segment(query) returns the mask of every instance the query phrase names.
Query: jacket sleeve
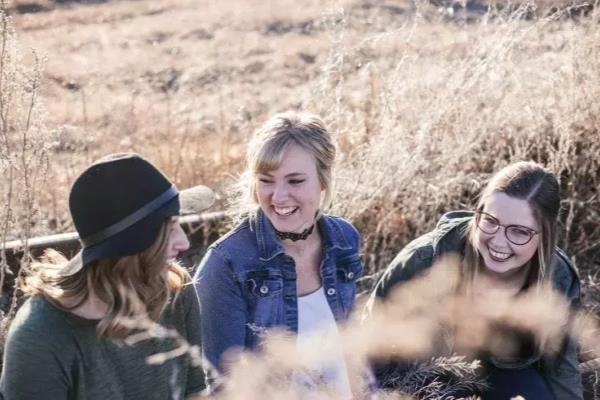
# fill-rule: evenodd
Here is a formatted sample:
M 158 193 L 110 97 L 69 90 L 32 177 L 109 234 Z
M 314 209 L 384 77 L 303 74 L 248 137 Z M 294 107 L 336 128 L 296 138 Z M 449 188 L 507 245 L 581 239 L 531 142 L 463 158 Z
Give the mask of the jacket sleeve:
M 403 248 L 392 261 L 378 280 L 375 288 L 371 295 L 371 299 L 368 307 L 372 307 L 373 299 L 378 298 L 384 300 L 396 286 L 410 280 L 415 276 L 432 266 L 434 253 L 430 233 L 416 239 Z
M 246 302 L 241 292 L 241 288 L 235 277 L 230 264 L 223 253 L 215 248 L 210 248 L 202 260 L 194 277 L 194 283 L 200 302 L 202 317 L 202 326 L 203 354 L 208 361 L 222 373 L 226 369 L 221 359 L 226 350 L 237 348 L 244 348 L 246 341 L 246 329 L 247 321 Z
M 578 349 L 578 345 L 574 338 L 567 336 L 562 349 L 555 357 L 542 357 L 542 369 L 552 392 L 557 400 L 583 400 L 583 391 L 581 374 L 579 370 Z M 571 305 L 572 313 L 578 312 L 581 302 L 581 284 L 578 276 L 567 257 L 560 253 L 558 267 L 556 273 L 559 277 L 556 281 L 556 288 L 566 296 Z
M 368 319 L 372 314 L 377 312 L 377 301 L 385 301 L 394 288 L 408 281 L 430 267 L 433 263 L 433 247 L 427 234 L 412 242 L 403 249 L 398 254 L 380 277 L 367 302 L 364 312 L 364 317 Z M 394 389 L 394 382 L 398 381 L 398 377 L 406 373 L 411 366 L 411 361 L 407 360 L 403 361 L 400 360 L 379 359 L 375 360 L 371 360 L 371 369 L 377 382 L 376 386 L 390 389 Z
M 545 373 L 545 377 L 556 400 L 583 400 L 583 391 L 581 374 L 579 370 L 578 353 L 578 348 L 577 343 L 569 337 L 561 353 L 556 357 L 551 358 L 545 357 L 542 360 L 542 366 Z

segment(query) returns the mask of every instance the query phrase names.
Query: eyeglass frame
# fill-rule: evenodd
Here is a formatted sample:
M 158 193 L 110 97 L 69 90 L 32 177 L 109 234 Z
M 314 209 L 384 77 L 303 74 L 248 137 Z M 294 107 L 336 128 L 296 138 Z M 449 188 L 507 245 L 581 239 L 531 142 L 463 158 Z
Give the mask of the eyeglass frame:
M 507 240 L 511 243 L 518 246 L 522 246 L 528 244 L 532 240 L 534 236 L 540 233 L 542 231 L 537 231 L 531 228 L 521 225 L 513 224 L 505 225 L 501 224 L 499 220 L 494 216 L 478 209 L 475 213 L 475 224 L 478 229 L 483 232 L 490 235 L 496 234 L 500 228 L 500 227 L 504 228 L 504 235 Z M 527 231 L 530 235 L 529 239 L 523 243 L 516 243 L 508 237 L 507 230 L 512 227 L 515 227 Z M 481 219 L 481 215 L 484 215 L 493 219 L 495 222 L 497 229 L 493 232 L 487 232 L 480 227 L 479 222 Z

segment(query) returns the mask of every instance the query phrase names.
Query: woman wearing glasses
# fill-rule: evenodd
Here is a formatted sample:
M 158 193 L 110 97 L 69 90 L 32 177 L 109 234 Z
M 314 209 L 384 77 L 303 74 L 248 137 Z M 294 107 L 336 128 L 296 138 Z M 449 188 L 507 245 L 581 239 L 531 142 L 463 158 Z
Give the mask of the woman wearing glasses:
M 385 301 L 394 288 L 427 270 L 444 255 L 459 254 L 461 270 L 458 287 L 478 301 L 500 294 L 509 298 L 516 298 L 531 288 L 548 283 L 565 297 L 575 308 L 580 302 L 580 283 L 576 271 L 566 256 L 556 247 L 557 233 L 557 220 L 560 206 L 559 187 L 556 177 L 537 163 L 529 162 L 517 162 L 506 167 L 494 175 L 483 191 L 475 212 L 457 211 L 444 215 L 433 231 L 411 243 L 399 253 L 379 280 L 372 297 Z M 546 355 L 533 336 L 519 332 L 518 351 L 507 358 L 488 356 L 483 359 L 489 387 L 482 395 L 483 399 L 508 399 L 520 395 L 528 399 L 582 399 L 581 377 L 578 370 L 577 345 L 571 340 L 564 340 L 561 350 L 552 356 Z M 389 371 L 400 371 L 387 365 L 378 367 L 377 374 L 381 382 L 390 382 Z

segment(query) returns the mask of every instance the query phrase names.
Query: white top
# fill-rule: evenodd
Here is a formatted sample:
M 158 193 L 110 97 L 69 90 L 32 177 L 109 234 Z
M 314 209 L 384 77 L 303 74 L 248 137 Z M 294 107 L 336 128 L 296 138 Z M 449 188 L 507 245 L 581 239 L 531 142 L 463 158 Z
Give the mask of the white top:
M 299 371 L 294 374 L 294 382 L 300 385 L 302 389 L 307 390 L 315 389 L 322 385 L 337 394 L 339 399 L 351 399 L 352 397 L 346 365 L 341 348 L 339 335 L 336 322 L 327 300 L 323 287 L 307 295 L 298 297 L 298 326 L 297 347 L 300 354 L 308 353 L 317 351 L 319 356 L 318 367 L 310 371 Z

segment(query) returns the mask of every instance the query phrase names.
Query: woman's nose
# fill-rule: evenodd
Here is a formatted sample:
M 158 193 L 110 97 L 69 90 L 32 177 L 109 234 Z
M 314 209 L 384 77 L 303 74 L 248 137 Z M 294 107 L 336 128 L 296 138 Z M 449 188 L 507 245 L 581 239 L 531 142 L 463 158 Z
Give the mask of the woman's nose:
M 175 227 L 172 233 L 173 237 L 172 244 L 173 242 L 173 249 L 180 252 L 189 249 L 190 243 L 184 231 L 180 225 L 177 222 Z
M 273 203 L 278 204 L 280 204 L 286 201 L 288 197 L 288 191 L 285 185 L 277 185 L 274 189 L 273 193 L 272 198 Z
M 501 246 L 506 247 L 508 246 L 508 241 L 506 237 L 505 227 L 501 226 L 500 226 L 498 230 L 493 234 L 491 239 L 490 240 L 491 243 L 499 247 Z

